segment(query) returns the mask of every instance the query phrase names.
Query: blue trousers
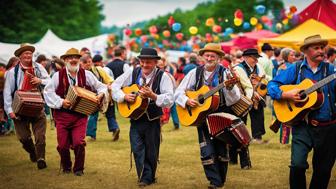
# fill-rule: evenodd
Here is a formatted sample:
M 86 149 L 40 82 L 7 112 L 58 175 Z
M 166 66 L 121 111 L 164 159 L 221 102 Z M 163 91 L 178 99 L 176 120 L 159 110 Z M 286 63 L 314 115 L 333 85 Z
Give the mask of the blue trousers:
M 217 139 L 211 139 L 207 126 L 204 124 L 197 128 L 200 147 L 200 154 L 203 167 L 207 178 L 211 182 L 209 183 L 218 187 L 222 187 L 226 181 L 226 177 L 228 168 L 228 164 L 229 158 L 227 144 Z
M 97 125 L 99 113 L 98 111 L 94 113 L 89 116 L 87 125 L 86 136 L 89 136 L 93 138 L 96 138 Z
M 119 129 L 118 123 L 116 121 L 115 110 L 115 106 L 109 106 L 106 112 L 105 111 L 105 115 L 107 119 L 108 126 L 109 132 L 113 132 L 118 129 Z
M 171 115 L 173 122 L 174 126 L 177 128 L 179 128 L 179 121 L 176 108 L 176 105 L 175 102 L 171 108 Z
M 305 174 L 306 170 L 309 166 L 307 160 L 308 154 L 313 148 L 313 156 L 312 160 L 313 172 L 312 178 L 310 184 L 310 189 L 327 189 L 330 178 L 332 169 L 335 162 L 336 154 L 336 124 L 331 125 L 327 126 L 316 126 L 308 125 L 302 121 L 302 124 L 292 127 L 292 143 L 291 154 L 290 177 L 290 187 L 294 189 L 295 188 L 306 188 L 306 179 Z
M 130 137 L 131 149 L 134 155 L 135 163 L 139 182 L 144 182 L 151 185 L 155 180 L 155 175 L 156 171 L 160 145 L 160 121 L 159 119 L 152 121 L 148 121 L 146 114 L 137 120 L 131 120 Z

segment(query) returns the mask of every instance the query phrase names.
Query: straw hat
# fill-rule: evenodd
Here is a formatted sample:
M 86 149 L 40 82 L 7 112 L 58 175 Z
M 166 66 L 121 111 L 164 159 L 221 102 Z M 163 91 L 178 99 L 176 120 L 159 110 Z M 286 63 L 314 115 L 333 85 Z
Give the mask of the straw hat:
M 205 45 L 204 48 L 200 49 L 198 52 L 198 53 L 201 57 L 204 53 L 204 52 L 208 51 L 217 53 L 218 55 L 223 56 L 225 55 L 224 51 L 221 49 L 221 45 L 216 43 L 209 43 Z
M 65 54 L 60 57 L 60 58 L 64 60 L 66 57 L 71 56 L 78 56 L 79 59 L 81 56 L 78 49 L 74 48 L 69 48 L 71 49 L 67 50 Z
M 303 51 L 310 46 L 316 44 L 323 44 L 321 45 L 326 46 L 328 43 L 328 41 L 324 39 L 322 39 L 320 35 L 312 35 L 314 36 L 310 36 L 304 39 L 304 43 L 303 44 L 300 48 L 300 51 Z
M 24 43 L 19 46 L 21 47 L 17 49 L 14 53 L 15 56 L 18 57 L 24 52 L 27 51 L 31 51 L 33 53 L 35 51 L 35 47 L 34 47 L 27 43 Z

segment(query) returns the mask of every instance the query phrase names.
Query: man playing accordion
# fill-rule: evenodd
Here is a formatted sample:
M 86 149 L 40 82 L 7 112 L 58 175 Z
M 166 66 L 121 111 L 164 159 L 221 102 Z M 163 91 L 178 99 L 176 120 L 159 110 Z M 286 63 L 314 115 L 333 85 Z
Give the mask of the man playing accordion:
M 185 95 L 187 90 L 198 90 L 204 85 L 211 87 L 215 87 L 227 79 L 229 71 L 220 65 L 218 64 L 224 54 L 219 44 L 208 43 L 205 47 L 199 51 L 199 55 L 204 60 L 205 64 L 204 66 L 200 66 L 190 71 L 184 78 L 175 92 L 175 100 L 178 105 L 184 108 L 187 106 L 195 107 L 199 103 Z M 214 188 L 221 187 L 225 184 L 229 158 L 226 143 L 216 138 L 211 139 L 205 120 L 197 129 L 200 147 L 200 154 L 202 163 L 206 176 L 210 183 L 209 188 Z M 222 112 L 231 105 L 237 102 L 240 98 L 240 92 L 235 84 L 231 89 L 224 88 L 219 91 L 220 97 L 220 104 L 217 110 L 218 112 Z
M 39 90 L 41 85 L 46 85 L 50 79 L 49 75 L 42 65 L 32 61 L 32 56 L 35 49 L 33 46 L 26 44 L 22 44 L 20 48 L 15 51 L 14 56 L 19 57 L 20 61 L 15 67 L 7 72 L 4 91 L 4 107 L 6 112 L 14 122 L 16 133 L 18 138 L 22 144 L 23 148 L 30 154 L 30 160 L 33 162 L 37 162 L 37 166 L 39 169 L 43 169 L 47 167 L 45 160 L 45 148 L 46 116 L 45 116 L 42 103 L 41 111 L 34 115 L 28 112 L 22 112 L 27 115 L 18 114 L 18 112 L 13 112 L 12 103 L 20 103 L 13 100 L 16 91 L 36 91 L 34 96 L 40 97 L 40 102 L 43 102 L 42 97 Z M 32 125 L 32 129 L 35 140 L 35 146 L 31 136 L 30 124 Z M 34 111 L 32 106 L 31 111 Z
M 66 62 L 66 66 L 54 74 L 51 80 L 45 88 L 44 93 L 45 100 L 48 106 L 54 109 L 53 113 L 57 131 L 57 140 L 58 144 L 57 149 L 60 155 L 62 168 L 64 173 L 70 173 L 71 171 L 72 164 L 70 156 L 70 147 L 74 149 L 75 159 L 73 171 L 76 176 L 80 176 L 83 175 L 85 155 L 85 139 L 88 116 L 84 114 L 69 109 L 72 105 L 70 101 L 66 97 L 69 87 L 76 86 L 90 90 L 95 90 L 98 94 L 98 98 L 97 102 L 102 102 L 101 100 L 107 92 L 107 88 L 103 83 L 99 82 L 95 76 L 89 71 L 80 68 L 79 61 L 80 55 L 78 49 L 71 48 L 63 55 L 60 57 Z

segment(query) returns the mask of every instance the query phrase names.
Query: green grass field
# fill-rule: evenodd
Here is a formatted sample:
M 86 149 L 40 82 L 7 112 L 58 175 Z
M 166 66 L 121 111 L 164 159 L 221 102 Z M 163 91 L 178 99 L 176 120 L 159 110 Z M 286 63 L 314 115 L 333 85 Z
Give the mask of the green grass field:
M 72 174 L 65 175 L 60 172 L 59 156 L 56 149 L 56 130 L 51 127 L 48 121 L 47 136 L 46 159 L 49 168 L 42 170 L 37 170 L 36 165 L 30 162 L 28 155 L 21 147 L 20 143 L 15 136 L 10 136 L 0 137 L 0 188 L 7 188 L 11 189 L 16 188 L 34 189 L 39 188 L 78 188 L 82 189 L 103 188 L 137 188 L 137 179 L 134 162 L 130 172 L 129 120 L 118 117 L 118 121 L 121 129 L 121 139 L 117 142 L 112 142 L 112 138 L 111 133 L 107 132 L 106 118 L 102 117 L 98 126 L 97 141 L 87 141 L 85 169 L 85 175 L 81 177 L 77 177 Z M 163 127 L 163 140 L 160 151 L 160 162 L 158 166 L 157 174 L 158 182 L 147 188 L 172 188 L 176 189 L 183 188 L 190 189 L 207 188 L 208 182 L 203 171 L 199 155 L 199 147 L 196 128 L 191 128 L 183 127 L 178 130 L 173 130 L 172 124 L 168 124 Z M 226 183 L 224 188 L 250 189 L 289 188 L 288 179 L 289 175 L 290 151 L 290 145 L 283 145 L 279 144 L 279 136 L 268 129 L 270 121 L 270 111 L 266 111 L 267 135 L 263 138 L 271 140 L 268 144 L 261 145 L 255 144 L 250 144 L 250 151 L 252 162 L 252 169 L 248 170 L 241 170 L 239 165 L 230 165 Z M 336 188 L 336 172 L 335 165 L 329 185 L 330 189 Z M 307 180 L 310 181 L 312 170 L 311 167 L 307 172 Z M 308 161 L 311 162 L 311 153 Z

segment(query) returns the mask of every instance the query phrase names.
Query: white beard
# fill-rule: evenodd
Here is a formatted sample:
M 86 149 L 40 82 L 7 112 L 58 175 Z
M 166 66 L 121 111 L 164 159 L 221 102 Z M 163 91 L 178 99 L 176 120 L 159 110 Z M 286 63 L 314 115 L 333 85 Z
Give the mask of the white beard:
M 80 66 L 78 62 L 76 66 L 72 66 L 69 62 L 68 64 L 67 62 L 66 67 L 68 70 L 68 71 L 73 72 L 77 72 L 79 70 L 79 66 Z

